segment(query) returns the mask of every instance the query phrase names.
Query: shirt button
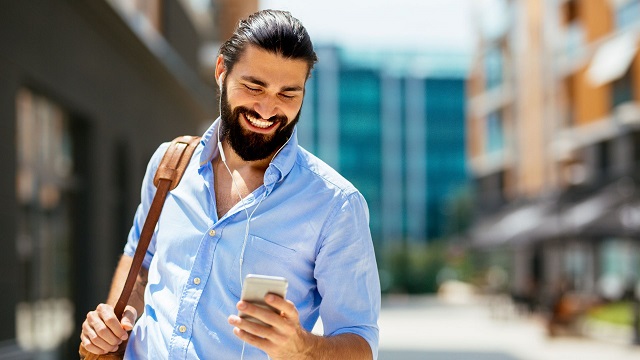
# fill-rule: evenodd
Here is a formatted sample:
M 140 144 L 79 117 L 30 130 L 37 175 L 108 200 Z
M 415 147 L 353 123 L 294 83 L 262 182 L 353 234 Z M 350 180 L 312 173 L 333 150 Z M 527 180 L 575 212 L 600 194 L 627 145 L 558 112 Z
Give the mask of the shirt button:
M 186 332 L 187 329 L 186 326 L 182 325 L 177 329 L 182 333 Z
M 195 285 L 199 285 L 201 283 L 201 279 L 198 277 L 197 277 L 193 279 L 193 281 Z
M 213 229 L 209 231 L 209 236 L 211 236 L 211 237 L 215 236 L 216 233 L 215 230 L 213 230 Z

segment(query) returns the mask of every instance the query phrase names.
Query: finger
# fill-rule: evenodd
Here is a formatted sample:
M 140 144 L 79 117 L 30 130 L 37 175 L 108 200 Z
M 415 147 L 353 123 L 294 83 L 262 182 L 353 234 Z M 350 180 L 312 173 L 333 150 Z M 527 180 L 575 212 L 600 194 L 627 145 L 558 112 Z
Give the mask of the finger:
M 107 327 L 100 315 L 97 311 L 92 311 L 87 314 L 87 319 L 85 322 L 87 326 L 87 333 L 93 341 L 93 334 L 99 338 L 111 346 L 118 344 L 121 340 Z
M 137 317 L 137 310 L 133 307 L 128 305 L 125 309 L 121 323 L 122 328 L 126 331 L 130 331 L 132 330 L 135 323 L 135 321 Z M 122 340 L 126 340 L 126 337 L 125 339 Z
M 272 327 L 257 323 L 248 319 L 244 319 L 234 315 L 230 315 L 228 319 L 228 323 L 246 332 L 256 336 L 260 338 L 266 339 L 271 338 L 274 332 Z
M 101 304 L 97 307 L 96 311 L 102 320 L 103 324 L 105 325 L 104 330 L 102 326 L 93 324 L 92 325 L 97 332 L 102 337 L 110 343 L 113 343 L 114 340 L 109 335 L 106 330 L 110 331 L 113 335 L 113 337 L 119 340 L 123 340 L 127 338 L 127 334 L 119 320 L 115 315 L 113 307 L 107 304 Z
M 93 353 L 97 354 L 101 354 L 117 350 L 119 345 L 110 344 L 104 339 L 85 321 L 83 324 L 82 331 L 81 339 L 83 344 L 87 350 Z
M 107 350 L 106 350 L 94 344 L 83 334 L 81 337 L 82 344 L 87 351 L 94 354 L 100 355 L 110 353 L 108 352 L 113 352 L 117 351 L 118 347 L 110 347 L 110 344 Z
M 279 296 L 273 294 L 269 294 L 265 296 L 265 302 L 269 305 L 279 310 L 280 314 L 285 317 L 291 319 L 298 319 L 298 312 L 296 307 L 294 303 Z
M 106 353 L 108 352 L 100 348 L 93 344 L 90 340 L 85 334 L 81 334 L 81 337 L 80 335 L 82 345 L 87 351 L 94 354 L 101 355 Z
M 97 335 L 112 346 L 117 344 L 122 340 L 121 335 L 126 334 L 115 315 L 111 306 L 103 304 L 99 304 L 96 310 L 87 313 L 87 323 Z
M 255 318 L 269 325 L 274 326 L 279 326 L 283 319 L 279 314 L 275 312 L 271 309 L 264 308 L 251 303 L 250 302 L 240 301 L 237 305 L 237 309 L 242 312 Z
M 241 329 L 236 326 L 233 330 L 234 335 L 235 335 L 243 341 L 251 345 L 261 349 L 269 354 L 270 347 L 271 349 L 272 344 L 269 340 L 259 337 Z

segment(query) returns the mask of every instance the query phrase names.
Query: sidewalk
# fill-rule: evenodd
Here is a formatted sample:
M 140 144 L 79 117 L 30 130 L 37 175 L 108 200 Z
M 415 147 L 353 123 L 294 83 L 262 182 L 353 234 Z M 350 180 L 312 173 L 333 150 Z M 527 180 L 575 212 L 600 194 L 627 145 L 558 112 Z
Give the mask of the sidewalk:
M 565 337 L 547 338 L 543 320 L 537 318 L 512 315 L 498 317 L 491 311 L 485 300 L 479 299 L 471 303 L 455 304 L 444 302 L 435 297 L 423 296 L 417 297 L 398 296 L 384 298 L 380 321 L 380 360 L 415 360 L 419 359 L 440 360 L 589 360 L 640 360 L 640 346 L 634 346 L 589 339 Z

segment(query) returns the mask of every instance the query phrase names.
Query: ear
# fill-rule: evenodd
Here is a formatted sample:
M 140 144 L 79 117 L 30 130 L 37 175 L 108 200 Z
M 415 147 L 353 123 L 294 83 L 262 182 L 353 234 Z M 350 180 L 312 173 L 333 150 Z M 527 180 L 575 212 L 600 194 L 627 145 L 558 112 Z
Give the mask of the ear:
M 223 55 L 219 55 L 216 61 L 216 65 L 215 72 L 216 81 L 219 87 L 223 87 L 222 86 L 226 73 L 226 68 L 224 64 L 224 60 Z

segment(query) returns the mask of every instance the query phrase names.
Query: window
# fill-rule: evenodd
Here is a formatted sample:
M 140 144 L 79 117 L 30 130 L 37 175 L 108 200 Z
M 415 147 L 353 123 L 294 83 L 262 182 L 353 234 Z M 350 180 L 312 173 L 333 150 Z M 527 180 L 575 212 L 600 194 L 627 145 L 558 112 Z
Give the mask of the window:
M 627 284 L 633 284 L 637 279 L 637 265 L 640 260 L 638 256 L 638 246 L 632 241 L 628 239 L 614 238 L 609 238 L 604 241 L 599 252 L 599 262 L 601 265 L 598 281 L 600 285 L 600 290 L 603 296 L 609 300 L 620 300 L 624 295 Z
M 502 151 L 504 147 L 504 132 L 502 111 L 498 110 L 493 112 L 488 115 L 487 120 L 487 152 L 492 153 Z
M 502 52 L 500 48 L 496 47 L 488 50 L 485 59 L 485 66 L 486 86 L 487 90 L 501 85 L 504 80 L 503 77 L 504 61 Z
M 573 59 L 581 56 L 584 47 L 586 43 L 586 32 L 585 28 L 580 21 L 574 21 L 568 25 L 565 35 L 565 40 L 564 49 L 567 56 L 571 59 Z
M 633 162 L 637 173 L 640 173 L 640 131 L 635 130 L 632 134 L 633 152 Z
M 70 260 L 72 219 L 69 198 L 74 167 L 72 154 L 73 150 L 68 123 L 68 116 L 62 108 L 48 99 L 23 88 L 16 97 L 17 131 L 17 163 L 16 194 L 19 206 L 17 247 L 20 266 L 19 277 L 23 286 L 19 291 L 19 303 L 16 310 L 16 331 L 18 343 L 27 350 L 53 350 L 73 335 L 73 305 L 71 301 Z
M 629 67 L 626 72 L 622 77 L 617 79 L 612 82 L 612 107 L 615 107 L 623 103 L 632 101 L 634 100 L 633 95 L 632 67 Z
M 633 24 L 639 22 L 640 14 L 640 0 L 616 0 L 615 19 L 616 25 L 619 29 L 623 29 L 628 28 Z
M 580 19 L 580 8 L 577 0 L 568 0 L 562 6 L 562 11 L 564 23 L 566 27 L 566 31 L 564 35 L 564 51 L 569 58 L 573 58 L 578 57 L 581 50 L 586 43 L 586 31 Z
M 505 190 L 505 181 L 506 171 L 499 171 L 476 180 L 476 189 L 478 198 L 477 209 L 486 214 L 494 212 L 501 208 L 506 203 Z
M 596 146 L 597 152 L 597 159 L 596 176 L 601 179 L 607 179 L 611 173 L 612 167 L 612 140 L 609 140 L 598 143 Z

